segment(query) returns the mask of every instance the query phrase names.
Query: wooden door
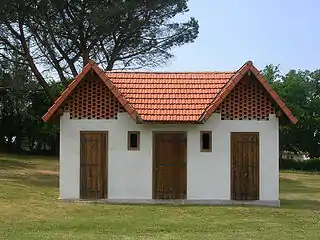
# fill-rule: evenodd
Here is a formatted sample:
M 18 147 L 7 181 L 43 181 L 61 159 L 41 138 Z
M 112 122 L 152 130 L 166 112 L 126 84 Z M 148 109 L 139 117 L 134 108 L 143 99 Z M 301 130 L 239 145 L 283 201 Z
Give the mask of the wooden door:
M 107 185 L 108 187 L 107 180 L 107 132 L 81 132 L 80 135 L 80 199 L 107 199 Z
M 259 200 L 259 133 L 231 133 L 231 196 L 233 200 Z
M 153 145 L 154 143 L 153 152 L 154 156 L 153 187 L 153 199 L 186 199 L 187 187 L 187 140 L 186 133 L 161 133 L 159 132 L 154 134 Z

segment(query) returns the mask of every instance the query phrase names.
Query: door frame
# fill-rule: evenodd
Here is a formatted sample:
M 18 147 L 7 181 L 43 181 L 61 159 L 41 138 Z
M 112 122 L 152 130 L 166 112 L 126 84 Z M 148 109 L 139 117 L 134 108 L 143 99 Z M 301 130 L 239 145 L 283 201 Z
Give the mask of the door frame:
M 230 151 L 229 149 L 230 157 L 230 200 L 239 201 L 245 201 L 243 200 L 237 200 L 233 199 L 233 188 L 234 190 L 233 180 L 234 176 L 233 175 L 233 161 L 232 134 L 249 134 L 253 135 L 254 133 L 257 137 L 258 143 L 258 150 L 257 158 L 258 156 L 257 165 L 258 171 L 257 169 L 258 174 L 257 183 L 257 199 L 255 200 L 260 200 L 260 179 L 261 175 L 260 170 L 260 162 L 261 158 L 260 153 L 260 133 L 258 132 L 230 132 Z
M 105 172 L 104 177 L 105 185 L 105 189 L 104 199 L 108 199 L 108 192 L 109 178 L 108 169 L 109 171 L 108 164 L 109 163 L 108 159 L 109 147 L 108 149 L 109 136 L 108 131 L 90 130 L 83 130 L 85 131 L 80 130 L 79 133 L 80 152 L 79 157 L 79 199 L 81 199 L 81 136 L 82 134 L 91 133 L 100 133 L 105 134 L 106 140 L 106 146 L 105 148 L 106 150 L 104 154 L 105 164 Z
M 185 158 L 186 166 L 186 192 L 188 192 L 188 132 L 186 131 L 163 131 L 159 130 L 157 131 L 152 131 L 152 199 L 158 200 L 160 200 L 155 198 L 156 188 L 156 167 L 155 148 L 155 136 L 158 134 L 183 134 L 186 140 L 186 160 Z

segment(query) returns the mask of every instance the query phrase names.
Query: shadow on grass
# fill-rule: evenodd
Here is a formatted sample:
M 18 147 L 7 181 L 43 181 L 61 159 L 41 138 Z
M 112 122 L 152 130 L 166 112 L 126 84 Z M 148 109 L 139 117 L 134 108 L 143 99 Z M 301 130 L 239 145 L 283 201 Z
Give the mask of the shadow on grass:
M 58 187 L 58 173 L 56 167 L 56 161 L 54 161 L 54 158 L 49 159 L 37 158 L 32 158 L 27 156 L 1 155 L 0 153 L 0 170 L 5 170 L 0 172 L 0 177 L 5 179 L 20 183 L 24 185 L 30 186 L 49 187 L 54 188 Z
M 295 200 L 281 199 L 281 208 L 294 209 L 304 209 L 319 210 L 320 212 L 320 201 L 312 200 Z
M 32 168 L 36 168 L 35 164 L 30 161 L 26 161 L 14 159 L 10 159 L 2 157 L 0 157 L 0 169 L 9 169 L 7 168 L 13 169 L 13 168 L 17 169 L 28 168 L 28 169 Z
M 57 188 L 59 184 L 58 185 L 59 178 L 57 174 L 49 174 L 37 173 L 36 171 L 36 173 L 24 175 L 17 175 L 11 176 L 7 179 L 12 179 L 10 180 L 16 181 L 22 184 L 31 186 L 44 187 Z
M 307 194 L 314 193 L 318 193 L 320 190 L 319 188 L 310 187 L 303 184 L 301 181 L 284 178 L 280 178 L 280 188 L 282 193 L 309 193 Z
M 311 195 L 316 194 L 320 192 L 320 188 L 316 187 L 309 186 L 305 184 L 301 181 L 285 178 L 281 178 L 280 185 L 280 192 L 284 194 L 296 194 L 301 195 L 301 199 L 287 199 L 285 198 L 281 199 L 281 207 L 283 208 L 294 209 L 305 209 L 320 210 L 320 201 L 314 200 L 304 199 L 307 198 L 311 193 Z
M 289 174 L 304 175 L 320 175 L 320 171 L 309 171 L 293 170 L 281 170 L 281 173 L 284 174 Z

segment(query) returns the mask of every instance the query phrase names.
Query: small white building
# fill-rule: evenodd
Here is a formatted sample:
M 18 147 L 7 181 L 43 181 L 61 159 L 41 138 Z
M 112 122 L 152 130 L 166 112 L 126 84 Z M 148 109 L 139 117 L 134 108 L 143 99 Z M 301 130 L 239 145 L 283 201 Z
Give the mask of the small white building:
M 279 121 L 297 123 L 296 119 L 249 60 L 236 72 L 188 72 L 184 73 L 138 72 L 103 72 L 92 60 L 61 95 L 43 118 L 46 121 L 60 120 L 60 198 L 71 200 L 102 200 L 110 202 L 157 203 L 174 202 L 212 204 L 247 203 L 269 205 L 279 205 Z
M 284 150 L 286 151 L 281 152 L 281 159 L 286 160 L 303 161 L 305 161 L 310 159 L 309 154 L 304 152 L 296 152 L 288 151 Z

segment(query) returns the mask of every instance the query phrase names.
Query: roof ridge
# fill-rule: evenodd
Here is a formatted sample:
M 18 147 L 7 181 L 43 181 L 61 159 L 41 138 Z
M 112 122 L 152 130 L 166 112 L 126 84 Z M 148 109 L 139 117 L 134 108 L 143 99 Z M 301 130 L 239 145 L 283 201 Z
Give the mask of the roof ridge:
M 48 121 L 56 112 L 60 115 L 64 112 L 60 107 L 63 103 L 87 74 L 101 80 L 109 91 L 113 94 L 119 103 L 126 110 L 133 120 L 137 123 L 160 121 L 170 122 L 175 121 L 187 121 L 197 123 L 202 123 L 207 120 L 247 73 L 253 74 L 255 78 L 278 106 L 280 113 L 285 115 L 292 123 L 296 123 L 297 120 L 285 104 L 262 76 L 259 70 L 254 67 L 252 61 L 247 61 L 241 68 L 236 71 L 227 71 L 169 72 L 162 71 L 154 72 L 150 71 L 118 70 L 113 70 L 105 72 L 92 61 L 89 62 L 77 77 L 72 81 L 43 117 L 43 121 Z M 157 107 L 165 104 L 165 108 Z M 86 106 L 85 109 L 93 107 L 91 106 Z M 180 108 L 183 103 L 184 109 Z M 94 90 L 90 93 L 96 94 Z
M 237 70 L 231 71 L 196 71 L 198 72 L 190 71 L 191 72 L 183 71 L 143 71 L 125 70 L 108 70 L 110 71 L 105 71 L 106 74 L 111 73 L 123 73 L 142 74 L 210 74 L 214 73 L 219 74 L 233 74 L 237 72 Z

